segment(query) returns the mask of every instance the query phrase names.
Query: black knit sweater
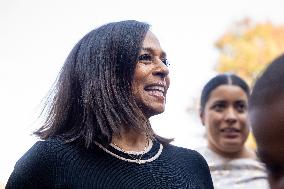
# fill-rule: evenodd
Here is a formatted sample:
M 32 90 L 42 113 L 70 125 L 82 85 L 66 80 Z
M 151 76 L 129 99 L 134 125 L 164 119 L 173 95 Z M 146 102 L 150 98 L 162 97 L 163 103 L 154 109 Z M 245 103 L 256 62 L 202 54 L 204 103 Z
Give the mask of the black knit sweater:
M 91 188 L 102 189 L 106 189 L 110 188 L 115 189 L 143 189 L 141 188 L 165 189 L 169 188 L 174 189 L 192 188 L 193 189 L 213 189 L 212 182 L 207 163 L 201 155 L 195 151 L 171 145 L 163 146 L 162 152 L 158 158 L 150 162 L 139 164 L 118 159 L 95 145 L 87 149 L 82 145 L 78 143 L 64 143 L 58 139 L 49 139 L 49 140 L 37 142 L 16 164 L 6 186 L 6 189 L 17 189 L 21 188 L 25 189 L 32 188 L 45 189 L 43 188 L 78 189 L 87 189 Z M 160 143 L 155 141 L 150 151 L 143 155 L 142 159 L 148 159 L 155 156 L 158 152 L 160 148 Z M 128 159 L 127 155 L 109 146 L 108 150 Z

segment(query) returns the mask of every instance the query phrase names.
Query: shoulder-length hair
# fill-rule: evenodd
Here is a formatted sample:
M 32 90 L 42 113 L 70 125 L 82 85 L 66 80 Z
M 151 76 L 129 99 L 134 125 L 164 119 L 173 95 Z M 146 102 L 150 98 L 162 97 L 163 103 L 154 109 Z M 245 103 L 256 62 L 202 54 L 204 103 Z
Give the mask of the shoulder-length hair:
M 148 119 L 139 108 L 134 99 L 131 88 L 135 68 L 144 38 L 150 26 L 146 23 L 130 20 L 110 23 L 91 31 L 80 40 L 71 51 L 64 64 L 53 87 L 50 92 L 44 107 L 44 112 L 47 112 L 43 126 L 34 133 L 42 139 L 45 139 L 56 136 L 62 137 L 66 141 L 70 142 L 79 139 L 83 140 L 87 147 L 96 140 L 106 145 L 110 143 L 113 135 L 118 134 L 119 136 L 121 126 L 131 127 L 140 132 L 145 132 L 148 136 L 153 137 L 154 133 L 151 127 Z

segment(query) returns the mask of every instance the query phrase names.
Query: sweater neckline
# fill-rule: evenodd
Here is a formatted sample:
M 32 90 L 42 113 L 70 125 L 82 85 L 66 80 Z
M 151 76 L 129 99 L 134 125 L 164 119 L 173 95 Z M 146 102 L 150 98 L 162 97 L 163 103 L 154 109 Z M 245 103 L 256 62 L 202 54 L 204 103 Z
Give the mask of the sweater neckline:
M 101 144 L 97 142 L 95 142 L 96 146 L 97 146 L 106 153 L 116 158 L 130 163 L 143 164 L 151 162 L 155 160 L 159 157 L 162 152 L 163 148 L 163 145 L 156 140 L 152 141 L 151 142 L 151 143 L 143 154 L 140 153 L 142 152 L 128 152 L 126 153 L 117 148 L 113 145 L 109 145 L 106 147 Z
M 112 143 L 110 143 L 110 146 L 115 149 L 121 152 L 132 155 L 140 155 L 145 154 L 151 150 L 153 145 L 153 141 L 150 139 L 149 138 L 148 146 L 142 151 L 127 151 L 123 150 L 114 144 Z

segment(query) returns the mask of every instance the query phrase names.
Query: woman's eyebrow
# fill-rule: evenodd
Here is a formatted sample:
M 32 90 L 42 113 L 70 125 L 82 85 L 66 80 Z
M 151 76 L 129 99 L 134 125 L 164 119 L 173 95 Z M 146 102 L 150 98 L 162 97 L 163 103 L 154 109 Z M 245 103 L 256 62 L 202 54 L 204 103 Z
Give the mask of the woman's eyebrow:
M 149 47 L 142 47 L 141 49 L 142 51 L 146 51 L 150 53 L 154 54 L 154 50 L 155 51 L 153 48 Z M 166 57 L 166 52 L 162 51 L 161 56 L 162 57 Z
M 214 103 L 226 103 L 227 101 L 223 99 L 217 99 L 212 102 Z
M 142 47 L 141 50 L 147 51 L 151 51 L 149 52 L 153 51 L 153 49 L 149 47 Z
M 242 103 L 247 104 L 248 102 L 247 101 L 243 99 L 238 99 L 240 100 L 236 100 L 235 103 Z

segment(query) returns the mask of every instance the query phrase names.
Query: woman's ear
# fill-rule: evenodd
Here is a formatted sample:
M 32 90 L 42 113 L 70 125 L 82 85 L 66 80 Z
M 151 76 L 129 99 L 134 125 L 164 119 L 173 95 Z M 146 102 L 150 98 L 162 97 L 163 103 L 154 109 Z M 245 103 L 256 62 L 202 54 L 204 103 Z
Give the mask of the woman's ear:
M 202 111 L 201 110 L 199 114 L 201 121 L 202 125 L 204 126 L 205 125 L 204 116 L 204 112 Z

